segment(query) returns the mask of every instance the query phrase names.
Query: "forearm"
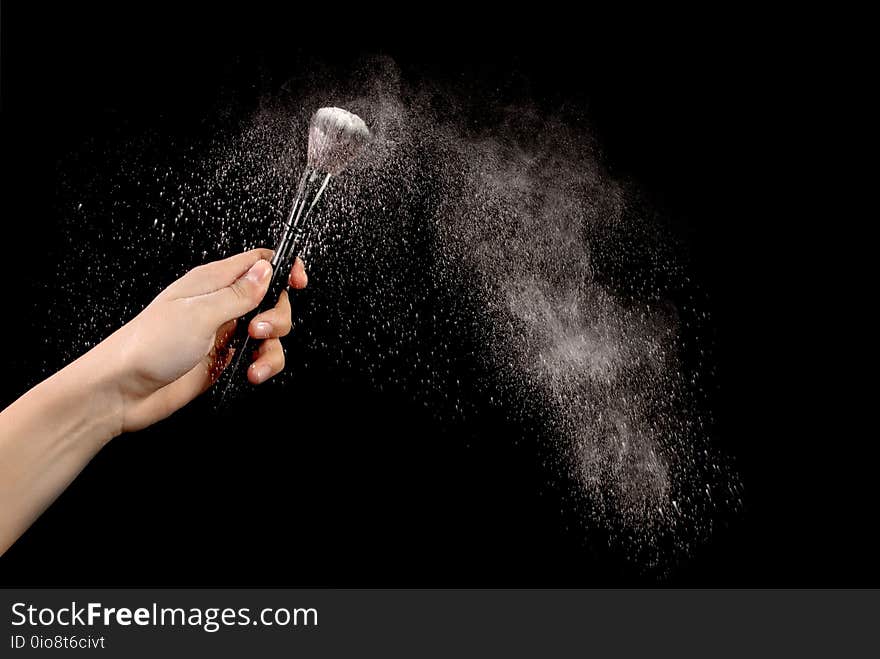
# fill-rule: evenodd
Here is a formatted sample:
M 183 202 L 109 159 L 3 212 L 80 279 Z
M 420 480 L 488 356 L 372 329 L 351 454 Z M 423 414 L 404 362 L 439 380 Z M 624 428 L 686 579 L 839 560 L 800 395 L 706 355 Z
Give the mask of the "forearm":
M 195 268 L 165 289 L 138 316 L 73 363 L 32 389 L 0 414 L 0 555 L 6 550 L 51 503 L 63 491 L 104 444 L 119 433 L 141 429 L 173 413 L 209 387 L 229 361 L 230 355 L 223 349 L 237 319 L 257 306 L 265 295 L 271 278 L 271 250 L 257 249 Z M 279 339 L 291 330 L 288 295 L 282 294 L 275 307 L 256 316 L 252 322 L 252 337 L 264 341 L 247 375 L 252 384 L 259 384 L 282 370 L 285 356 Z M 288 281 L 295 288 L 304 288 L 307 282 L 302 262 L 298 259 Z
M 122 403 L 114 371 L 114 361 L 107 356 L 105 344 L 101 344 L 28 392 L 0 413 L 0 555 L 15 541 L 69 484 L 105 443 L 122 431 Z

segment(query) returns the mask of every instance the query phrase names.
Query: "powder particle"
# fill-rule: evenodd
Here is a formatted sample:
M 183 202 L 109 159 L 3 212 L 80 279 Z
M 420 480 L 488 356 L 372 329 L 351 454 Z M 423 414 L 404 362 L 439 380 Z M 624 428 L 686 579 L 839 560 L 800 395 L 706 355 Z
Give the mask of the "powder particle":
M 170 280 L 167 263 L 180 274 L 198 263 L 253 246 L 273 244 L 305 159 L 306 127 L 314 108 L 339 104 L 363 117 L 375 137 L 364 155 L 332 184 L 303 255 L 323 285 L 296 319 L 305 368 L 312 355 L 367 374 L 377 388 L 394 387 L 430 404 L 439 416 L 479 414 L 462 395 L 461 346 L 474 346 L 470 357 L 484 368 L 487 399 L 533 429 L 545 446 L 560 480 L 570 489 L 569 504 L 582 511 L 583 528 L 604 527 L 624 551 L 644 565 L 666 564 L 708 535 L 717 511 L 738 506 L 738 483 L 709 439 L 705 414 L 699 410 L 698 364 L 681 364 L 682 343 L 694 340 L 701 311 L 670 299 L 674 290 L 692 285 L 672 243 L 642 207 L 635 189 L 611 178 L 602 167 L 595 140 L 583 118 L 547 116 L 527 102 L 511 105 L 483 97 L 478 107 L 461 90 L 429 84 L 406 85 L 392 60 L 371 57 L 345 81 L 326 76 L 290 82 L 279 94 L 265 98 L 245 123 L 219 128 L 214 139 L 170 144 L 158 134 L 106 147 L 114 176 L 68 167 L 69 231 L 77 248 L 66 254 L 64 266 L 77 276 L 62 277 L 58 312 L 78 327 L 64 345 L 68 360 L 135 313 Z M 114 277 L 120 290 L 117 300 L 91 299 L 83 280 Z M 94 308 L 93 316 L 82 319 L 73 309 Z M 482 117 L 477 129 L 466 119 L 476 112 Z M 143 281 L 155 282 L 155 290 L 143 290 Z M 332 343 L 311 336 L 337 336 Z

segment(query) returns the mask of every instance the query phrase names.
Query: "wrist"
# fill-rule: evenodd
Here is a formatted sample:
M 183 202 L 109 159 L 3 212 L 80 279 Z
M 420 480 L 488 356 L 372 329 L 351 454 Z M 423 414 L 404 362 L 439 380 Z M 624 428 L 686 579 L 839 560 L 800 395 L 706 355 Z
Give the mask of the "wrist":
M 120 358 L 119 353 L 114 354 L 114 347 L 108 345 L 114 337 L 110 337 L 73 362 L 59 373 L 77 392 L 78 402 L 83 418 L 82 423 L 89 428 L 88 436 L 97 441 L 97 448 L 101 449 L 109 440 L 123 433 L 125 408 L 124 393 L 124 384 L 126 380 L 125 360 Z
M 144 357 L 150 353 L 146 348 L 148 341 L 141 334 L 142 329 L 133 321 L 118 330 L 104 341 L 95 347 L 87 356 L 91 355 L 98 367 L 100 374 L 97 385 L 109 402 L 113 411 L 114 436 L 144 427 L 131 420 L 138 415 L 137 410 L 157 391 L 167 383 L 156 378 L 141 366 L 145 363 L 149 363 L 149 358 Z

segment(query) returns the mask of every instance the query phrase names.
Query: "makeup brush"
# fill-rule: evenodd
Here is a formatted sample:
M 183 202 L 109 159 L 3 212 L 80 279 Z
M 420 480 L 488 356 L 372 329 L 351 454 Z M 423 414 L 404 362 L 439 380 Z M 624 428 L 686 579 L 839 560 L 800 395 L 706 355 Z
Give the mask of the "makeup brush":
M 361 117 L 338 107 L 323 107 L 315 113 L 310 121 L 307 157 L 307 165 L 300 179 L 292 206 L 276 246 L 272 260 L 272 277 L 266 294 L 259 306 L 238 320 L 235 333 L 228 345 L 234 352 L 233 361 L 226 370 L 227 381 L 221 397 L 221 404 L 237 385 L 246 379 L 246 369 L 241 368 L 242 363 L 247 364 L 244 355 L 248 353 L 251 340 L 248 334 L 248 325 L 256 315 L 274 306 L 280 293 L 287 287 L 289 272 L 308 232 L 310 217 L 332 177 L 342 172 L 359 153 L 372 136 Z

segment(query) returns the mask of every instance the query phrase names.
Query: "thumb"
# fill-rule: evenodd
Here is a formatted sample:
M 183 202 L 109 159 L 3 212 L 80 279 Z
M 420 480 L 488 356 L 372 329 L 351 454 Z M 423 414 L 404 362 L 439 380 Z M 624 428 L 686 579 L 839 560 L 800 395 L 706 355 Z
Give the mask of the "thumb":
M 268 261 L 260 259 L 250 267 L 250 269 L 231 284 L 202 297 L 200 302 L 209 309 L 209 313 L 218 326 L 227 321 L 238 318 L 256 307 L 265 295 L 271 278 L 272 268 Z

